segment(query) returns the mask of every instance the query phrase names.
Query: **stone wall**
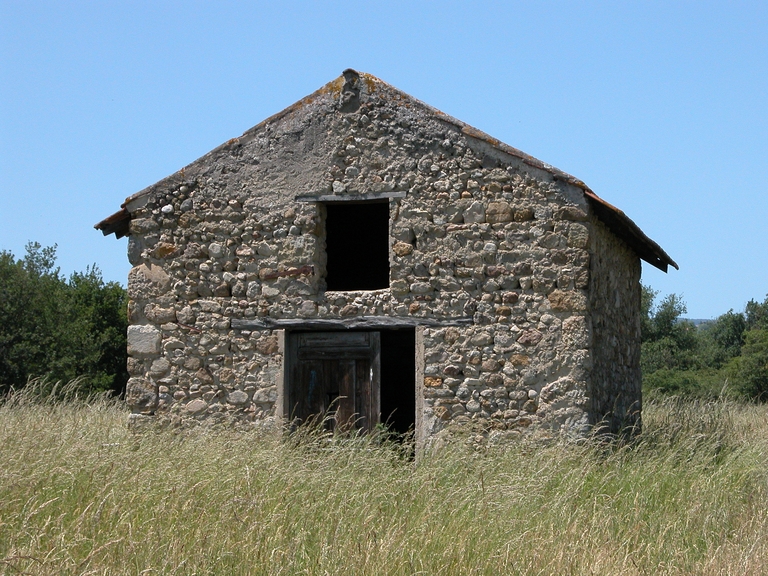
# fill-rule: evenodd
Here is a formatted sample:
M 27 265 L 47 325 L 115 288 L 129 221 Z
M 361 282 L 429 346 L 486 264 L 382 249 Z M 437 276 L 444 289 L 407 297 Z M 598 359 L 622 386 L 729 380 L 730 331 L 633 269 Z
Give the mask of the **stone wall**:
M 603 415 L 605 407 L 626 394 L 601 390 L 635 376 L 595 367 L 596 360 L 636 361 L 629 340 L 613 344 L 612 337 L 594 338 L 595 331 L 610 331 L 616 320 L 636 320 L 631 309 L 639 290 L 637 259 L 593 217 L 581 189 L 504 151 L 416 101 L 404 102 L 399 92 L 368 80 L 358 85 L 357 102 L 344 100 L 348 86 L 332 85 L 141 193 L 126 205 L 131 213 L 129 257 L 134 266 L 129 277 L 129 380 L 127 399 L 134 412 L 172 421 L 270 421 L 274 416 L 283 354 L 273 331 L 232 330 L 230 319 L 281 318 L 337 318 L 374 315 L 443 319 L 472 317 L 472 326 L 425 329 L 423 432 L 429 436 L 454 425 L 477 424 L 484 433 L 514 435 L 532 425 L 583 434 L 595 408 Z M 406 197 L 390 199 L 390 288 L 370 291 L 330 292 L 325 287 L 325 236 L 323 203 L 295 201 L 301 195 L 351 196 L 404 191 Z M 615 338 L 635 338 L 634 325 Z M 601 310 L 598 319 L 590 319 L 590 308 Z
M 595 219 L 592 223 L 590 302 L 593 339 L 593 368 L 588 393 L 592 402 L 592 424 L 603 423 L 613 433 L 639 423 L 641 404 L 640 342 L 641 314 L 640 310 L 641 290 L 640 278 L 641 270 L 640 262 L 635 254 L 600 222 Z

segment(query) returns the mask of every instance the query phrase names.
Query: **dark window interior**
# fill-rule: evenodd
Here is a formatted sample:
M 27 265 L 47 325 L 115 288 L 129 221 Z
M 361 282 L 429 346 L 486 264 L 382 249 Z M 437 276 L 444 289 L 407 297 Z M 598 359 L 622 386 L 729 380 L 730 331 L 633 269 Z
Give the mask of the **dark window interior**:
M 406 433 L 415 427 L 415 330 L 411 329 L 381 330 L 381 384 L 380 395 L 381 421 L 388 426 L 390 430 L 399 433 Z
M 333 203 L 326 204 L 327 289 L 337 291 L 381 289 L 389 287 L 389 206 L 387 202 L 349 203 Z

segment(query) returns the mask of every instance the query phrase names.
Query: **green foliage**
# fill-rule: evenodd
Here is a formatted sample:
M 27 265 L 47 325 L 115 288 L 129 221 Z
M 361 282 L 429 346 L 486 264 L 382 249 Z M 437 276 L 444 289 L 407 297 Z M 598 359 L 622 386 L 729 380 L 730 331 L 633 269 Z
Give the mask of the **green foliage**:
M 641 285 L 641 341 L 644 342 L 651 340 L 651 335 L 654 331 L 654 327 L 652 323 L 652 313 L 654 306 L 654 302 L 658 292 L 653 290 L 650 286 L 645 285 Z
M 745 332 L 745 341 L 740 357 L 736 359 L 732 366 L 735 370 L 735 383 L 737 391 L 745 397 L 762 401 L 768 400 L 768 330 L 762 329 L 752 329 Z
M 110 390 L 121 392 L 127 380 L 126 361 L 127 296 L 124 289 L 116 282 L 105 283 L 97 267 L 90 267 L 83 273 L 74 273 L 67 281 L 55 266 L 56 246 L 43 248 L 38 243 L 29 243 L 23 259 L 17 260 L 11 252 L 0 251 L 0 393 L 10 387 L 19 388 L 25 386 L 29 378 L 46 375 L 49 382 L 67 381 L 80 377 L 81 386 L 89 391 Z
M 740 355 L 741 349 L 744 344 L 744 335 L 747 325 L 744 315 L 730 311 L 720 316 L 710 325 L 703 327 L 701 335 L 702 345 L 708 353 L 703 359 L 708 365 L 719 368 L 732 359 Z
M 681 321 L 680 317 L 686 312 L 686 307 L 681 298 L 674 294 L 668 295 L 656 306 L 654 302 L 657 293 L 644 285 L 642 293 L 642 312 L 641 339 L 643 343 L 641 351 L 641 366 L 644 373 L 649 374 L 661 369 L 687 369 L 696 364 L 696 352 L 698 345 L 695 326 L 689 322 Z
M 647 399 L 655 399 L 667 396 L 674 396 L 703 399 L 712 399 L 728 395 L 730 379 L 720 370 L 705 368 L 682 370 L 666 368 L 662 368 L 643 376 L 643 390 Z M 730 390 L 731 395 L 735 395 L 735 390 Z
M 768 330 L 768 294 L 762 303 L 752 300 L 747 303 L 745 311 L 746 328 L 749 330 L 754 329 Z
M 642 297 L 642 338 L 641 365 L 644 377 L 643 384 L 645 392 L 652 396 L 672 394 L 693 397 L 714 397 L 726 393 L 740 398 L 763 401 L 768 400 L 768 296 L 763 303 L 752 300 L 746 305 L 744 314 L 731 310 L 699 328 L 679 318 L 686 312 L 685 303 L 675 294 L 665 297 L 657 307 L 653 304 L 658 293 L 643 285 Z
M 650 374 L 644 378 L 643 384 L 646 391 L 654 395 L 668 395 L 697 396 L 700 386 L 699 382 L 695 374 L 691 371 L 674 370 L 669 368 L 660 368 Z

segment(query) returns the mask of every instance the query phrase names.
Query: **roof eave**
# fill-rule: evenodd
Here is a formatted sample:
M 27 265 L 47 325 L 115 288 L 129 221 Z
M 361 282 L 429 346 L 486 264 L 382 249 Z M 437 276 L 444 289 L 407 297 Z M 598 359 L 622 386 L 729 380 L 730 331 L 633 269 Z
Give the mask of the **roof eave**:
M 103 235 L 107 236 L 114 233 L 117 240 L 129 234 L 130 212 L 123 206 L 121 209 L 93 226 L 96 229 L 102 231 Z
M 664 272 L 668 271 L 669 264 L 679 270 L 678 264 L 654 241 L 647 236 L 624 212 L 602 199 L 589 189 L 585 187 L 584 192 L 599 219 L 617 236 L 623 240 L 641 259 Z

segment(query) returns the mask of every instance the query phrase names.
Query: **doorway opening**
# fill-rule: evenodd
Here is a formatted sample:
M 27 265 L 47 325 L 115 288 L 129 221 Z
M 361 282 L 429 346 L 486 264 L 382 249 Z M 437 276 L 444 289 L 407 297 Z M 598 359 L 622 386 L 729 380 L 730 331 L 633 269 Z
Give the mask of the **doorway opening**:
M 404 434 L 416 428 L 416 349 L 415 330 L 410 328 L 369 331 L 307 332 L 293 332 L 287 335 L 286 380 L 284 416 L 292 421 L 301 423 L 322 420 L 327 430 L 358 430 L 369 432 L 383 425 L 396 434 Z
M 381 331 L 381 422 L 387 426 L 391 431 L 400 434 L 404 434 L 415 429 L 415 375 L 416 371 L 415 356 L 415 329 L 400 329 Z

